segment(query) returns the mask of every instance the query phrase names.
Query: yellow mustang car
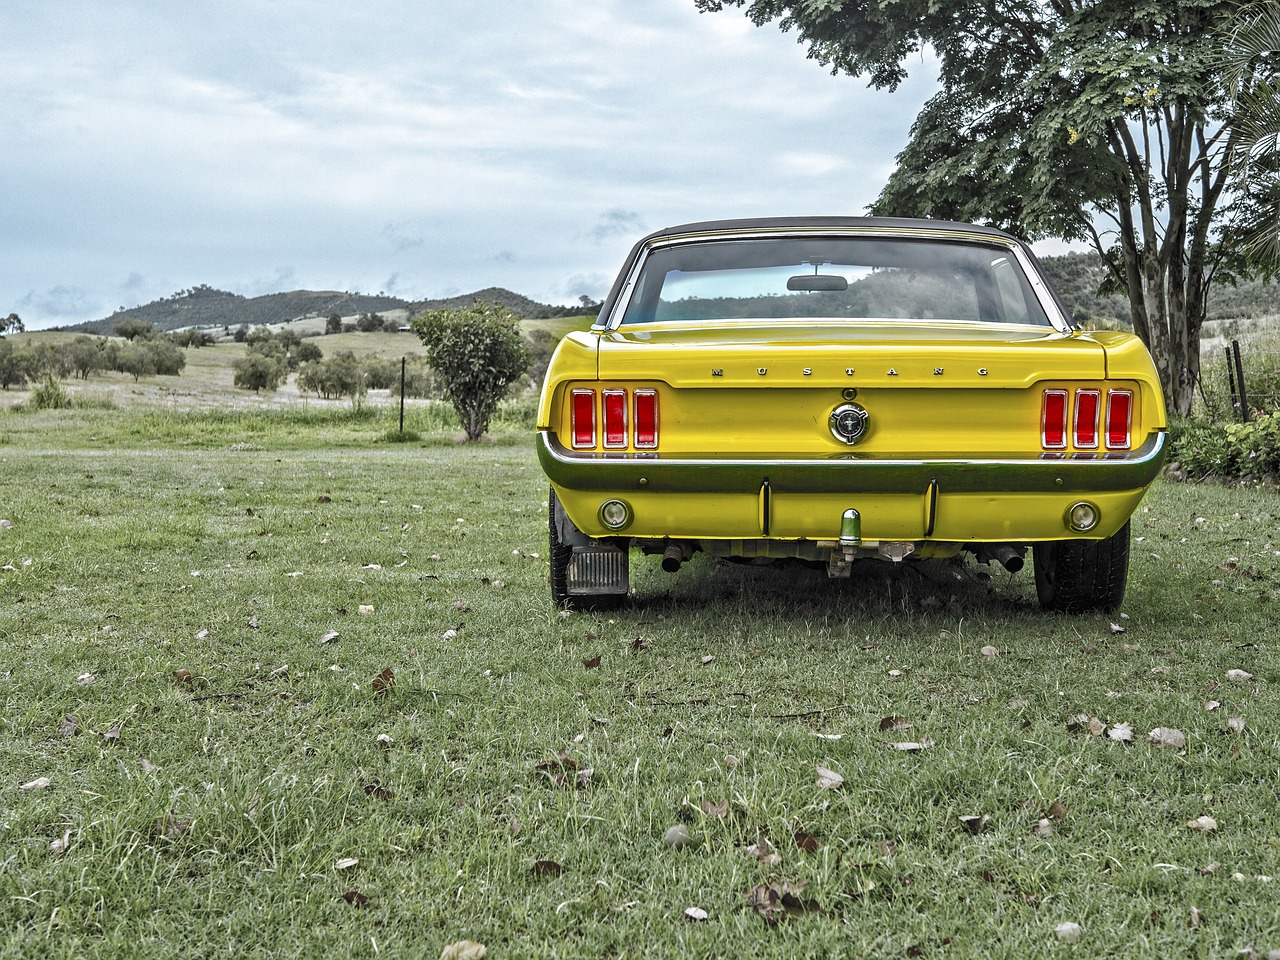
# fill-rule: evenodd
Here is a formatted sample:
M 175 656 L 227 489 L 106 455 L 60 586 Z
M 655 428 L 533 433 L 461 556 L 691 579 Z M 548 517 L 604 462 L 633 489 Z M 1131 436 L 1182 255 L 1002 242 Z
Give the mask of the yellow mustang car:
M 551 360 L 537 414 L 537 452 L 549 484 L 551 591 L 557 605 L 582 608 L 610 607 L 627 595 L 630 551 L 661 555 L 663 570 L 675 571 L 696 552 L 745 561 L 797 560 L 825 566 L 831 577 L 848 577 L 855 560 L 913 561 L 968 553 L 1016 572 L 1032 553 L 1038 598 L 1044 608 L 1074 612 L 1117 608 L 1126 590 L 1131 515 L 1159 470 L 1165 454 L 1165 408 L 1156 371 L 1143 344 L 1129 333 L 1077 331 L 1025 243 L 995 229 L 943 221 L 821 217 L 704 222 L 672 227 L 647 236 L 634 247 L 590 330 L 565 336 Z

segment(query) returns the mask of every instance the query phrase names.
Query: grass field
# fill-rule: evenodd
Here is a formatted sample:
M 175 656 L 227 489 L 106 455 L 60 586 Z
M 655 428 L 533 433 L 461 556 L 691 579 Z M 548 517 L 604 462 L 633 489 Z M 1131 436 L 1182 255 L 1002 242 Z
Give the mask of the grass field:
M 652 560 L 633 563 L 633 603 L 607 616 L 557 614 L 548 603 L 544 485 L 525 435 L 505 428 L 494 443 L 462 447 L 440 430 L 413 444 L 380 444 L 384 415 L 353 416 L 340 406 L 213 415 L 147 408 L 0 413 L 0 536 L 0 955 L 7 957 L 433 957 L 462 939 L 487 944 L 489 957 L 876 957 L 1225 956 L 1280 948 L 1280 672 L 1273 648 L 1280 587 L 1280 506 L 1273 491 L 1159 483 L 1135 522 L 1134 566 L 1123 616 L 1061 617 L 1039 612 L 1031 577 L 970 565 L 868 565 L 845 583 L 808 570 L 741 567 L 698 559 L 671 577 Z M 1157 747 L 1147 735 L 1158 727 L 1181 731 L 1185 745 Z M 1082 928 L 1074 947 L 1054 933 L 1065 922 Z

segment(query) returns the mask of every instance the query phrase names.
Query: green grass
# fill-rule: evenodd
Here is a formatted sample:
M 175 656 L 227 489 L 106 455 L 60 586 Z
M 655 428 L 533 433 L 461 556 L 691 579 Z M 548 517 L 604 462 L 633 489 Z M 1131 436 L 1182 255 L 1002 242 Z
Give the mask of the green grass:
M 239 417 L 76 410 L 0 419 L 0 583 L 0 955 L 42 957 L 298 956 L 431 957 L 461 938 L 487 943 L 490 957 L 855 956 L 1221 956 L 1280 947 L 1276 901 L 1280 872 L 1280 674 L 1272 649 L 1280 590 L 1280 508 L 1273 491 L 1159 483 L 1136 519 L 1133 570 L 1123 618 L 1049 616 L 1036 609 L 1030 568 L 1016 575 L 972 565 L 867 565 L 845 583 L 808 570 L 735 566 L 699 558 L 671 577 L 653 559 L 633 561 L 634 601 L 610 615 L 558 615 L 547 595 L 545 485 L 524 435 L 507 428 L 495 444 L 461 447 L 439 430 L 421 442 L 375 443 L 390 421 L 298 413 Z M 814 910 L 769 927 L 749 904 L 752 887 L 782 880 L 802 884 Z M 1078 713 L 1133 726 L 1129 745 L 1068 726 Z M 1156 749 L 1145 736 L 1159 725 L 1185 732 L 1186 750 Z M 1055 801 L 1069 810 L 1047 838 L 1032 831 Z M 1085 938 L 1073 949 L 1052 934 L 1062 921 L 1080 922 Z M 742 852 L 764 836 L 781 858 L 769 865 Z M 693 845 L 678 851 L 662 844 L 672 825 L 685 824 Z M 544 769 L 562 751 L 591 777 L 576 789 L 573 766 Z M 839 791 L 816 786 L 819 764 L 845 777 Z M 985 832 L 967 834 L 959 816 L 990 815 Z M 1208 835 L 1185 826 L 1203 814 L 1220 826 Z M 390 667 L 395 686 L 375 694 L 372 679 Z M 931 749 L 900 753 L 892 743 L 927 739 Z M 903 717 L 910 729 L 881 731 L 888 716 Z M 797 830 L 818 840 L 811 853 L 796 845 Z M 49 851 L 70 830 L 68 851 Z

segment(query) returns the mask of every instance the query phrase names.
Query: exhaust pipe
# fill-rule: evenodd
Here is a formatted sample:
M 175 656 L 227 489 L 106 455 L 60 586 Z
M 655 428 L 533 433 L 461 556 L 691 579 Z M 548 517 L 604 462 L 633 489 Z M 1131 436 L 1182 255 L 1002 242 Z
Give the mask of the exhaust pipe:
M 998 561 L 1008 572 L 1015 573 L 1021 570 L 1025 563 L 1025 547 L 1016 548 L 1005 543 L 992 548 L 989 556 Z
M 661 566 L 664 571 L 670 573 L 677 572 L 686 558 L 686 548 L 680 543 L 672 542 L 667 545 L 662 557 Z

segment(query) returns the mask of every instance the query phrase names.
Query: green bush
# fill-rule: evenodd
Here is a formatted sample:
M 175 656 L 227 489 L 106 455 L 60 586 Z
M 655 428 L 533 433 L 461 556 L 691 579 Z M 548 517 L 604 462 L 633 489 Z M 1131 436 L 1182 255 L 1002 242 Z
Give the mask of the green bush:
M 28 404 L 34 409 L 42 410 L 47 409 L 66 409 L 72 407 L 72 401 L 66 389 L 58 382 L 51 377 L 49 377 L 32 391 Z
M 528 346 L 519 329 L 519 319 L 503 307 L 493 304 L 478 302 L 467 308 L 428 311 L 413 321 L 413 327 L 426 347 L 430 364 L 440 376 L 446 396 L 452 404 L 469 440 L 476 440 L 488 430 L 490 421 L 508 386 L 527 370 L 530 359 Z
M 1213 477 L 1225 479 L 1273 479 L 1280 475 L 1280 411 L 1258 416 L 1247 423 L 1223 423 L 1206 420 L 1191 420 L 1172 423 L 1170 428 L 1172 447 L 1170 461 L 1178 464 L 1183 474 L 1194 479 Z

